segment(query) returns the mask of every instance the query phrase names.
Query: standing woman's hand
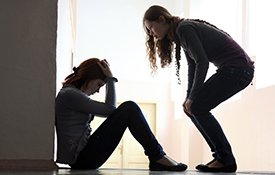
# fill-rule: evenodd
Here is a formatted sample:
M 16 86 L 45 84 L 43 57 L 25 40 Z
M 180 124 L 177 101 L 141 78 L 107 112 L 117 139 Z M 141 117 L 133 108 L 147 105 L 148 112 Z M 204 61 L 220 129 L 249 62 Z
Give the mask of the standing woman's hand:
M 103 72 L 106 77 L 113 77 L 109 64 L 106 59 L 104 59 L 100 61 L 101 62 L 97 64 L 101 67 L 101 68 Z
M 183 108 L 185 113 L 190 117 L 192 116 L 191 107 L 193 101 L 192 100 L 187 98 L 183 104 Z

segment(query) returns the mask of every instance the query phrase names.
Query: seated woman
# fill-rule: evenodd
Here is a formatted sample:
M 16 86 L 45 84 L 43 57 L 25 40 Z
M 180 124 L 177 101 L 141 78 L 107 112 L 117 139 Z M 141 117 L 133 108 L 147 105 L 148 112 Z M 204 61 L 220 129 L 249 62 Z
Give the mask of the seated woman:
M 135 139 L 141 144 L 145 151 L 145 155 L 149 157 L 149 169 L 153 171 L 183 171 L 187 169 L 186 165 L 175 161 L 167 156 L 151 131 L 143 114 L 137 104 L 131 101 L 124 102 L 120 106 L 116 108 L 116 96 L 114 83 L 118 81 L 113 76 L 108 63 L 106 60 L 100 60 L 96 58 L 91 58 L 81 63 L 78 67 L 73 69 L 73 73 L 66 77 L 62 87 L 57 96 L 55 106 L 56 114 L 57 149 L 57 163 L 68 164 L 73 169 L 96 169 L 103 165 L 113 152 L 120 141 L 127 127 Z M 89 96 L 99 92 L 100 88 L 106 84 L 106 93 L 105 102 L 93 101 Z M 101 124 L 95 132 L 91 135 L 91 131 L 90 124 L 96 114 L 96 116 L 106 117 L 105 121 Z

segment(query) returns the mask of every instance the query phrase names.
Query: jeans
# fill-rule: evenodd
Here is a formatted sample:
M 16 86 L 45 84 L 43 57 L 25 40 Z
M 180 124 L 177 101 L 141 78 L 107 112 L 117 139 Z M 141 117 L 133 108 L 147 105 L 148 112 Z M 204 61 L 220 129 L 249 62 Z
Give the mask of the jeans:
M 125 130 L 128 127 L 131 133 L 136 140 L 141 144 L 145 151 L 145 155 L 147 155 L 150 161 L 156 161 L 162 158 L 165 154 L 165 153 L 153 134 L 142 112 L 136 103 L 128 101 L 123 103 L 109 116 L 106 119 L 90 137 L 86 146 L 80 153 L 75 164 L 71 165 L 71 169 L 96 169 L 106 162 L 117 146 L 121 139 Z
M 244 68 L 227 67 L 225 68 L 218 69 L 216 73 L 211 76 L 203 85 L 203 86 L 193 101 L 191 109 L 193 115 L 190 117 L 192 121 L 204 138 L 211 149 L 214 158 L 225 165 L 230 165 L 235 163 L 235 159 L 232 152 L 231 147 L 220 125 L 210 111 L 224 101 L 228 99 L 234 95 L 242 90 L 250 84 L 253 78 L 254 74 L 254 67 Z

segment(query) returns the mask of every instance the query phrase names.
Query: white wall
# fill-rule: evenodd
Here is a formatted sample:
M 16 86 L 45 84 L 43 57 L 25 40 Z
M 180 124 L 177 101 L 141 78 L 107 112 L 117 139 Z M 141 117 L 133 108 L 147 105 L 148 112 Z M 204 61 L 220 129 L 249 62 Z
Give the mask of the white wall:
M 240 170 L 250 170 L 275 171 L 275 161 L 274 157 L 275 153 L 274 147 L 275 148 L 274 134 L 275 112 L 274 108 L 275 100 L 275 86 L 271 86 L 266 88 L 256 89 L 256 84 L 252 85 L 254 86 L 249 86 L 242 94 L 242 98 L 237 101 L 222 105 L 219 109 L 216 110 L 216 114 L 224 127 L 225 132 L 226 132 L 231 143 L 240 168 Z M 208 149 L 204 149 L 204 153 L 208 152 Z M 204 160 L 206 156 L 207 157 L 205 153 Z

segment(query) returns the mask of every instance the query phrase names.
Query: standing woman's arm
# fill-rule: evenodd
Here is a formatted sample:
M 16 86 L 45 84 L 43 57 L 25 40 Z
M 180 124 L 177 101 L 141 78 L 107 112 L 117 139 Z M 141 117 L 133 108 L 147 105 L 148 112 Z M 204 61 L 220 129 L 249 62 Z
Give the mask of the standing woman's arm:
M 192 86 L 190 90 L 190 94 L 189 94 L 188 98 L 193 100 L 198 92 L 202 86 L 205 80 L 209 66 L 209 61 L 200 39 L 197 32 L 194 28 L 194 26 L 188 25 L 183 25 L 178 28 L 177 33 L 181 41 L 181 43 L 184 48 L 185 52 L 187 52 L 190 57 L 188 58 L 192 59 L 195 64 L 194 76 L 193 79 Z
M 188 68 L 188 73 L 187 77 L 188 75 L 187 79 L 188 77 L 187 81 L 188 79 L 187 88 L 187 93 L 186 98 L 188 98 L 190 94 L 192 87 L 194 78 L 195 70 L 195 65 L 196 67 L 194 60 L 192 60 L 192 59 L 185 50 L 185 56 L 187 60 Z

